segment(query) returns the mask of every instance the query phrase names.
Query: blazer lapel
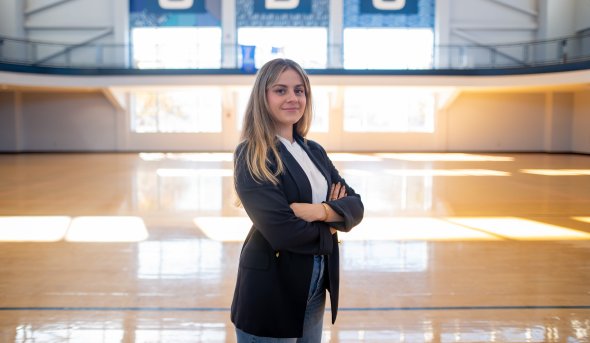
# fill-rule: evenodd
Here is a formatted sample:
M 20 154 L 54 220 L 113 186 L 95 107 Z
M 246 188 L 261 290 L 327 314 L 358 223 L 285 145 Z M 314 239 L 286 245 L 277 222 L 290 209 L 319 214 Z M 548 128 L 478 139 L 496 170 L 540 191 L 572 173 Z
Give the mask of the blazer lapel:
M 310 150 L 308 146 L 300 136 L 296 135 L 295 134 L 295 138 L 300 146 L 303 148 L 312 161 L 323 175 L 326 180 L 328 188 L 328 192 L 329 192 L 331 184 L 331 178 L 326 165 L 320 161 L 316 155 Z M 326 198 L 327 200 L 328 195 L 327 193 Z
M 304 201 L 310 203 L 312 202 L 312 192 L 311 185 L 305 173 L 299 164 L 292 155 L 282 143 L 278 141 L 278 146 L 282 161 L 286 170 L 293 178 L 303 200 Z

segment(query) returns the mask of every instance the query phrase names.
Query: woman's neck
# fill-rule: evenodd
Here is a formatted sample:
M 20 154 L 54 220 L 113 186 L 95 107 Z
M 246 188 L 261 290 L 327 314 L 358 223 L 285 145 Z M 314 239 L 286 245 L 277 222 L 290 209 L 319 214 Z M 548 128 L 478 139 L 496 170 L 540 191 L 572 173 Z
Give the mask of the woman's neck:
M 293 131 L 292 127 L 290 128 L 286 129 L 279 129 L 277 133 L 277 135 L 278 135 L 292 142 L 294 141 L 293 135 Z

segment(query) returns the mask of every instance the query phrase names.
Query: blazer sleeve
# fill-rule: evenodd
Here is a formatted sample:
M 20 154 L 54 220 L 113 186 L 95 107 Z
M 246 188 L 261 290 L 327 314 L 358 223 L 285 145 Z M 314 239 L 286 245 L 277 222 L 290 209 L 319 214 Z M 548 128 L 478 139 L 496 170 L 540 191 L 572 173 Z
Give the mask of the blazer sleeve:
M 333 249 L 332 238 L 328 224 L 324 222 L 307 222 L 297 217 L 292 210 L 280 185 L 274 185 L 269 182 L 262 182 L 255 180 L 247 168 L 245 159 L 236 151 L 234 173 L 236 191 L 245 210 L 252 221 L 254 226 L 270 244 L 273 249 L 279 251 L 284 250 L 297 253 L 318 255 L 331 254 Z
M 319 152 L 323 160 L 325 165 L 329 170 L 331 181 L 335 184 L 339 182 L 345 186 L 347 195 L 346 197 L 336 200 L 326 201 L 327 204 L 337 213 L 344 218 L 344 222 L 332 222 L 328 224 L 339 231 L 348 232 L 362 221 L 364 214 L 364 206 L 361 199 L 361 196 L 354 191 L 340 175 L 325 151 L 319 144 L 312 142 L 312 143 Z

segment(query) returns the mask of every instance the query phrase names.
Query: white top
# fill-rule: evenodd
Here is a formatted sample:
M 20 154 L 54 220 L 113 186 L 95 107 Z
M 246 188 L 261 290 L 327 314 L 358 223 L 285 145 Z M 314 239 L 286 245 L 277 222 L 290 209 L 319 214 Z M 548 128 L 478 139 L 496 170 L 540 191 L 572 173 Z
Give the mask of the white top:
M 288 139 L 277 135 L 279 139 L 295 159 L 304 171 L 311 185 L 312 191 L 312 203 L 321 203 L 325 201 L 328 190 L 327 180 L 312 161 L 303 148 L 294 140 L 292 144 Z

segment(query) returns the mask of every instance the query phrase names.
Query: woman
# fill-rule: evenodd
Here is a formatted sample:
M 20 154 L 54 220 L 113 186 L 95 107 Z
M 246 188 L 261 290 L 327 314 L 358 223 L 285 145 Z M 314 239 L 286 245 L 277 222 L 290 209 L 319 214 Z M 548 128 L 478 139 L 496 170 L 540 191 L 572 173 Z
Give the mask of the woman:
M 341 177 L 320 145 L 305 138 L 311 123 L 312 96 L 309 80 L 304 70 L 296 62 L 286 59 L 275 59 L 265 64 L 258 72 L 246 110 L 241 142 L 236 149 L 234 170 L 235 186 L 240 201 L 253 223 L 242 248 L 236 285 L 231 311 L 231 318 L 236 327 L 238 342 L 321 342 L 326 289 L 330 292 L 333 324 L 336 318 L 338 302 L 339 260 L 337 231 L 349 231 L 361 221 L 364 209 L 360 198 Z

